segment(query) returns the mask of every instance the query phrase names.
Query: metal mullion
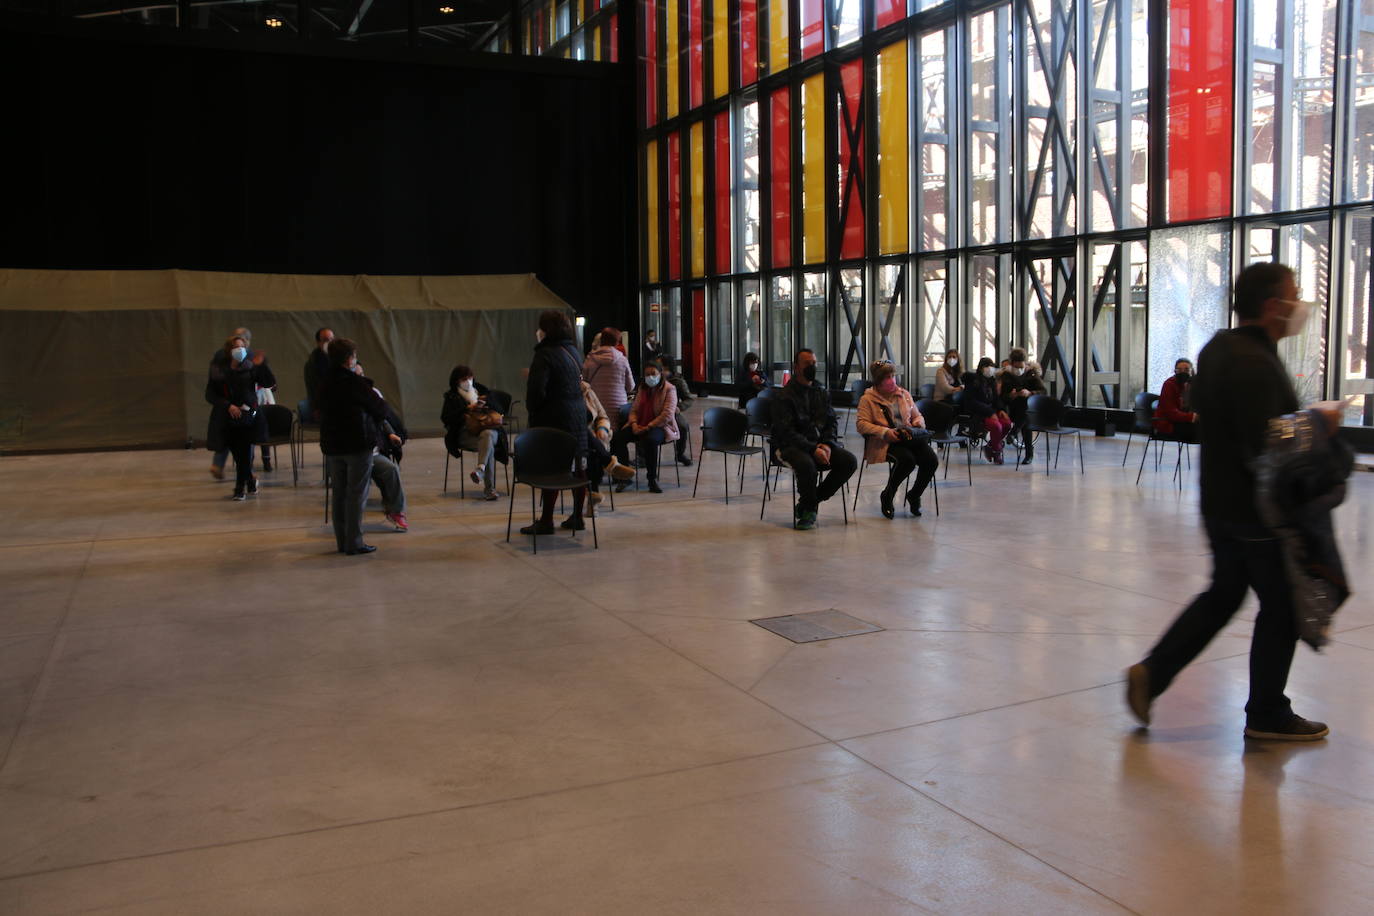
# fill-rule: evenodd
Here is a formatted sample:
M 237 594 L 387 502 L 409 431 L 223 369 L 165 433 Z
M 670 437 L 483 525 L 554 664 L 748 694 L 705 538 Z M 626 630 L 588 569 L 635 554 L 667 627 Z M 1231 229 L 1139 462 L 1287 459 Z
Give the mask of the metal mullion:
M 827 386 L 832 388 L 841 360 L 838 353 L 838 324 L 840 296 L 840 272 L 838 264 L 841 248 L 841 230 L 840 222 L 841 196 L 846 188 L 837 188 L 835 178 L 839 172 L 840 144 L 848 139 L 841 138 L 837 106 L 843 104 L 843 91 L 837 67 L 827 64 L 822 69 L 822 120 L 823 142 L 821 170 L 823 185 L 823 223 L 826 233 L 822 247 L 827 283 L 824 298 L 826 312 L 827 340 L 822 348 L 827 352 Z M 828 13 L 832 0 L 823 0 L 823 27 L 828 33 Z
M 1274 145 L 1275 179 L 1273 211 L 1285 210 L 1293 206 L 1291 170 L 1295 163 L 1290 146 L 1294 135 L 1295 123 L 1293 105 L 1296 58 L 1293 46 L 1296 39 L 1293 18 L 1293 0 L 1279 0 L 1281 31 L 1281 62 L 1276 71 L 1275 86 Z
M 1168 131 L 1168 69 L 1170 47 L 1167 32 L 1168 0 L 1148 0 L 1149 89 L 1147 114 L 1149 137 L 1152 142 L 1147 144 L 1147 204 L 1146 223 L 1154 225 L 1164 225 L 1168 215 L 1168 165 L 1166 156 Z
M 1071 4 L 1070 9 L 1074 39 L 1072 47 L 1064 49 L 1075 75 L 1075 105 L 1077 109 L 1074 125 L 1076 162 L 1071 191 L 1074 195 L 1075 224 L 1073 228 L 1076 240 L 1075 253 L 1074 326 L 1072 384 L 1075 400 L 1085 399 L 1089 388 L 1092 328 L 1088 310 L 1082 306 L 1091 299 L 1092 268 L 1091 251 L 1081 232 L 1091 227 L 1091 165 L 1092 147 L 1087 135 L 1096 133 L 1090 92 L 1095 79 L 1091 75 L 1091 60 L 1089 64 L 1090 77 L 1085 80 L 1082 66 L 1083 48 L 1092 48 L 1091 27 L 1091 4 Z M 1117 147 L 1118 170 L 1121 162 L 1122 137 L 1118 134 Z M 1126 4 L 1120 0 L 1116 5 L 1118 9 Z M 1119 37 L 1123 33 L 1114 30 Z

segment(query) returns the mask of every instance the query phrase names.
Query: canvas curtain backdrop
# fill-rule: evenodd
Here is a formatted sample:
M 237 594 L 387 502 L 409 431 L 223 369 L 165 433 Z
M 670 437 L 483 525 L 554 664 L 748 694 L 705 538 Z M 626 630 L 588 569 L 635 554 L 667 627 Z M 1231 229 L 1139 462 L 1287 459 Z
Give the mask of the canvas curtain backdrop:
M 237 326 L 251 330 L 253 350 L 264 352 L 278 382 L 277 402 L 294 410 L 305 394 L 304 370 L 318 328 L 326 326 L 358 343 L 360 363 L 415 436 L 441 433 L 440 411 L 451 368 L 461 362 L 472 366 L 479 381 L 524 400 L 523 370 L 529 364 L 539 312 L 549 309 L 573 310 L 532 275 L 418 276 L 279 275 L 183 271 L 85 271 L 0 269 L 0 382 L 7 396 L 0 403 L 0 449 L 11 452 L 184 445 L 188 439 L 203 445 L 210 410 L 203 395 L 211 358 Z

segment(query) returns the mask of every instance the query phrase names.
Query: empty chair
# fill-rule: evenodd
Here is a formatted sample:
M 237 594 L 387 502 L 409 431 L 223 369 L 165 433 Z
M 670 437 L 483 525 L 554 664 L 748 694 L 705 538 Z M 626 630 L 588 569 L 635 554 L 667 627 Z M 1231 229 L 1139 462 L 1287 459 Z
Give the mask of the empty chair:
M 714 407 L 706 409 L 702 426 L 702 444 L 693 494 L 695 498 L 706 451 L 721 452 L 723 464 L 725 497 L 728 506 L 730 482 L 729 478 L 728 457 L 739 456 L 741 467 L 748 457 L 764 452 L 763 447 L 747 445 L 747 439 L 751 433 L 749 417 L 740 411 L 723 407 Z M 740 487 L 742 493 L 743 475 L 740 471 Z M 759 399 L 755 398 L 748 402 L 751 406 Z
M 925 418 L 927 428 L 931 435 L 930 443 L 939 449 L 944 466 L 944 475 L 947 479 L 949 466 L 949 449 L 954 446 L 963 446 L 966 456 L 966 469 L 969 485 L 972 486 L 971 465 L 972 442 L 971 437 L 958 431 L 956 425 L 957 411 L 951 403 L 942 402 L 927 398 L 923 398 L 917 402 L 917 408 Z M 938 495 L 937 497 L 937 516 L 938 514 Z
M 935 396 L 935 385 L 932 383 L 927 383 L 920 386 L 919 392 L 921 400 L 933 400 Z
M 537 517 L 535 490 L 575 490 L 588 487 L 590 482 L 584 477 L 576 477 L 573 470 L 577 455 L 577 440 L 566 431 L 544 427 L 533 427 L 516 437 L 512 454 L 514 468 L 508 512 L 507 543 L 510 539 L 513 516 L 514 487 L 523 483 L 531 488 L 532 522 Z M 596 523 L 597 512 L 590 512 L 595 549 L 599 548 Z M 537 554 L 538 524 L 533 524 L 533 552 Z M 576 537 L 575 527 L 571 533 Z
M 1056 469 L 1063 436 L 1073 435 L 1077 440 L 1080 459 L 1080 473 L 1085 473 L 1081 441 L 1081 430 L 1074 427 L 1065 427 L 1061 425 L 1064 409 L 1062 403 L 1049 395 L 1036 394 L 1029 397 L 1027 405 L 1027 419 L 1025 431 L 1031 435 L 1033 441 L 1034 436 L 1041 435 L 1047 438 L 1054 437 L 1058 440 L 1055 451 L 1054 465 Z M 1050 460 L 1047 447 L 1046 456 L 1046 475 L 1050 474 Z
M 298 482 L 298 469 L 296 443 L 295 417 L 290 409 L 283 405 L 265 405 L 262 409 L 265 413 L 268 431 L 268 438 L 263 444 L 272 448 L 273 463 L 277 464 L 276 445 L 287 444 L 291 455 L 294 487 Z
M 1154 431 L 1153 419 L 1155 406 L 1159 399 L 1158 395 L 1148 392 L 1140 392 L 1135 396 L 1133 404 L 1133 425 L 1128 435 L 1128 442 L 1127 447 L 1123 455 L 1122 466 L 1126 465 L 1134 435 L 1138 433 L 1146 436 L 1148 449 L 1148 439 Z

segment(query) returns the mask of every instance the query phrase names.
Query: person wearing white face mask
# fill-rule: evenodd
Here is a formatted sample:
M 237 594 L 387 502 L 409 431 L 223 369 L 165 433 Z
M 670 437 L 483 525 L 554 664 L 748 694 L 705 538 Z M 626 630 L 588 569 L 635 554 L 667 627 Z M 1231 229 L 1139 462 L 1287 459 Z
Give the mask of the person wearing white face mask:
M 991 462 L 1002 465 L 1005 439 L 1013 424 L 1001 402 L 996 374 L 996 366 L 991 358 L 983 357 L 979 362 L 977 371 L 964 375 L 964 386 L 963 407 L 973 420 L 975 432 L 979 423 L 988 434 L 988 443 L 984 448 L 984 457 Z
M 1022 464 L 1030 464 L 1033 460 L 1033 437 L 1026 434 L 1024 430 L 1027 419 L 1028 400 L 1032 395 L 1045 393 L 1045 387 L 1036 370 L 1028 364 L 1026 351 L 1015 347 L 1008 355 L 1007 365 L 1000 378 L 1000 394 L 1003 407 L 1013 424 L 1013 432 L 1019 432 L 1023 443 Z
M 255 358 L 243 337 L 234 336 L 227 339 L 223 348 L 224 359 L 211 364 L 205 395 L 212 408 L 206 447 L 214 453 L 226 448 L 233 454 L 236 467 L 236 479 L 233 499 L 240 502 L 248 495 L 257 493 L 257 481 L 252 474 L 252 446 L 267 441 L 268 433 L 265 412 L 259 409 L 258 388 L 272 388 L 277 382 L 265 361 Z
M 963 389 L 963 377 L 964 373 L 961 356 L 957 349 L 949 349 L 946 354 L 945 363 L 937 369 L 935 378 L 934 399 L 942 401 L 951 400 L 955 394 Z
M 676 415 L 678 398 L 674 386 L 664 383 L 663 367 L 658 361 L 650 361 L 644 366 L 643 381 L 632 404 L 628 422 L 617 431 L 611 441 L 611 449 L 619 464 L 629 465 L 628 444 L 634 440 L 645 467 L 649 492 L 662 493 L 658 483 L 658 447 L 666 442 L 676 442 L 679 437 Z M 617 487 L 623 489 L 623 483 Z
M 1201 513 L 1213 556 L 1213 583 L 1182 612 L 1144 660 L 1127 670 L 1127 700 L 1130 710 L 1144 726 L 1151 722 L 1151 704 L 1230 621 L 1252 587 L 1259 598 L 1250 654 L 1250 687 L 1244 736 L 1253 739 L 1312 741 L 1328 735 L 1327 725 L 1294 714 L 1285 688 L 1298 637 L 1293 586 L 1277 532 L 1265 525 L 1259 512 L 1254 464 L 1264 450 L 1270 419 L 1297 412 L 1300 403 L 1276 346 L 1281 338 L 1298 335 L 1305 326 L 1310 306 L 1301 300 L 1293 270 L 1279 263 L 1261 263 L 1243 269 L 1234 283 L 1235 328 L 1218 332 L 1199 354 L 1197 375 L 1190 385 L 1191 404 L 1205 419 L 1201 426 Z M 1322 411 L 1330 430 L 1339 427 L 1338 411 Z
M 458 365 L 450 373 L 449 390 L 445 392 L 441 420 L 446 430 L 445 443 L 451 455 L 457 456 L 461 448 L 477 452 L 476 466 L 469 476 L 474 483 L 483 486 L 483 500 L 493 501 L 499 498 L 495 485 L 495 462 L 507 460 L 505 438 L 499 429 L 483 429 L 477 434 L 468 428 L 467 415 L 469 410 L 481 410 L 487 407 L 489 388 L 475 381 L 473 370 L 465 365 Z

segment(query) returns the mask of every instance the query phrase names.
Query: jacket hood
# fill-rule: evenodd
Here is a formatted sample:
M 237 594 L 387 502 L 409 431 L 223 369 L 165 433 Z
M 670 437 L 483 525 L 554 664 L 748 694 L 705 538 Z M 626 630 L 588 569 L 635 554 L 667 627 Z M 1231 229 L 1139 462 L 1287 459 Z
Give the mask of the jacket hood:
M 625 358 L 615 348 L 608 346 L 603 346 L 595 349 L 589 354 L 589 358 L 599 364 L 608 366 L 616 362 L 616 357 Z

